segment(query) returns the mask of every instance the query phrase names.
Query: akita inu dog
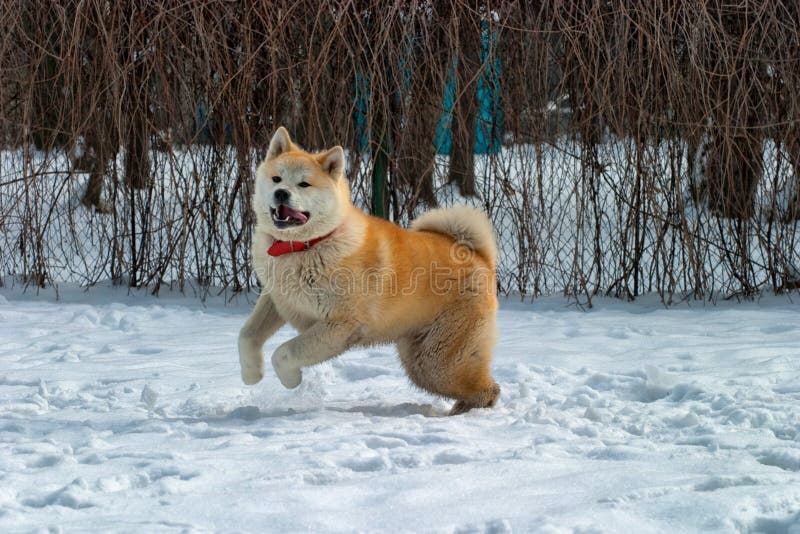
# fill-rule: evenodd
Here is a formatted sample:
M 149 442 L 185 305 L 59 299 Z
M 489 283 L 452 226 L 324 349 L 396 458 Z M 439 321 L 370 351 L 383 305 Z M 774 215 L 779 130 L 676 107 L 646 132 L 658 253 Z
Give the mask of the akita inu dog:
M 403 367 L 414 384 L 430 393 L 457 400 L 450 413 L 459 414 L 476 407 L 493 407 L 501 391 L 488 370 L 496 337 L 496 246 L 490 221 L 481 210 L 467 207 L 433 210 L 416 219 L 409 231 L 383 219 L 368 216 L 353 206 L 344 173 L 345 154 L 339 145 L 319 154 L 307 153 L 293 143 L 283 126 L 273 136 L 265 160 L 258 166 L 252 205 L 257 220 L 253 240 L 254 267 L 263 288 L 254 310 L 241 330 L 238 343 L 242 380 L 253 385 L 264 377 L 263 344 L 287 321 L 300 334 L 279 346 L 271 357 L 274 369 L 284 387 L 293 388 L 301 383 L 301 369 L 332 358 L 353 347 L 396 341 Z

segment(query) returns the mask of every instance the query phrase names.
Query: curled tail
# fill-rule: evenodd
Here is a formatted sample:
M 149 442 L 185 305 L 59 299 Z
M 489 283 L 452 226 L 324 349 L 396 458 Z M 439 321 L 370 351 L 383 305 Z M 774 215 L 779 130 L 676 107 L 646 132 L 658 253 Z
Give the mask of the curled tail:
M 485 213 L 480 209 L 467 206 L 459 206 L 449 208 L 430 210 L 412 222 L 412 230 L 422 230 L 436 232 L 450 236 L 455 240 L 468 246 L 474 250 L 490 263 L 494 268 L 496 264 L 497 248 L 492 225 Z

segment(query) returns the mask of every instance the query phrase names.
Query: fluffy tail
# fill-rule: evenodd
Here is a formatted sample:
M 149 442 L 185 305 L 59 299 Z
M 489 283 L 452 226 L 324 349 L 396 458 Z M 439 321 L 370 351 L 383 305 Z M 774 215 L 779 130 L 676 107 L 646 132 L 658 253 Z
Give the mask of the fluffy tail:
M 467 206 L 459 206 L 450 208 L 431 210 L 412 222 L 412 229 L 436 232 L 450 236 L 458 242 L 467 245 L 487 260 L 493 267 L 496 263 L 497 248 L 492 225 L 485 213 L 480 209 Z

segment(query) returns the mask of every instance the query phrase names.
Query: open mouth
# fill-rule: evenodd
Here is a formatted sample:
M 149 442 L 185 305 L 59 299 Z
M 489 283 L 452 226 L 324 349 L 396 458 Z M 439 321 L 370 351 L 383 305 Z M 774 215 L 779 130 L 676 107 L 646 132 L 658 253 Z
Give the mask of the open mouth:
M 305 224 L 310 217 L 310 213 L 296 210 L 281 203 L 277 208 L 270 208 L 272 219 L 276 227 L 280 229 L 295 226 L 299 226 Z

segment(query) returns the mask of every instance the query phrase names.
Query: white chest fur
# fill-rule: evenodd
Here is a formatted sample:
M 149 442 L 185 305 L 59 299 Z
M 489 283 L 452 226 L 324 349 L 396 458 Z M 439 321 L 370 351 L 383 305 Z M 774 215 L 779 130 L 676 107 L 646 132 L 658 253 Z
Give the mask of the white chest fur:
M 318 245 L 311 249 L 301 252 L 289 253 L 276 257 L 270 257 L 266 251 L 272 239 L 258 231 L 254 237 L 253 254 L 256 271 L 264 291 L 270 295 L 276 307 L 283 317 L 291 323 L 304 323 L 317 321 L 327 316 L 333 304 L 333 300 L 336 296 L 332 290 L 329 275 L 335 259 L 328 243 Z

